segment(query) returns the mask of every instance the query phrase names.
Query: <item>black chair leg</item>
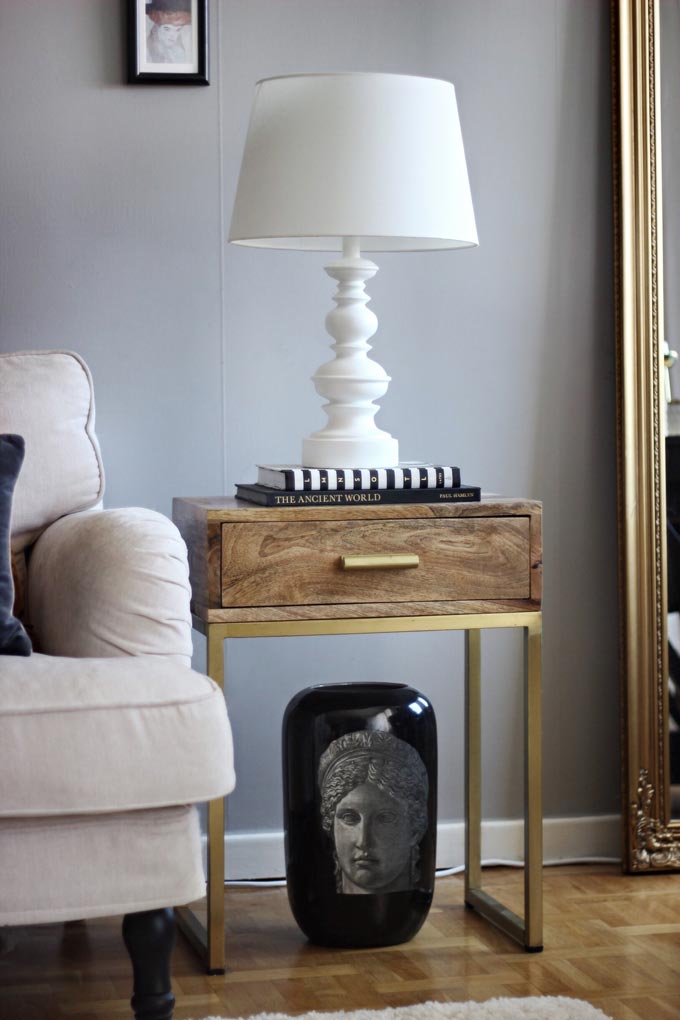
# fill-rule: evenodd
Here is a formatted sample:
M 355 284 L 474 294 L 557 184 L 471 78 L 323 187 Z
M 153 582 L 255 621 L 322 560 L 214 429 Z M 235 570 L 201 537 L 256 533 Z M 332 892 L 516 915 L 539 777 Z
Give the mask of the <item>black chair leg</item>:
M 171 990 L 170 961 L 175 939 L 175 923 L 173 909 L 162 908 L 143 912 L 127 914 L 123 920 L 123 938 L 133 966 L 133 995 L 131 1001 L 132 1009 L 136 1020 L 172 1020 L 175 1000 Z

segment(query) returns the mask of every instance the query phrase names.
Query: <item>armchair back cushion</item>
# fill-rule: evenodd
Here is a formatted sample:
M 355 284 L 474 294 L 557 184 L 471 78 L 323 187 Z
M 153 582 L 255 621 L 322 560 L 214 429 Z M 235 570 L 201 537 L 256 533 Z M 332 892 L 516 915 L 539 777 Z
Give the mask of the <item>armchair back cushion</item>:
M 19 433 L 25 440 L 25 459 L 15 490 L 12 521 L 12 548 L 17 551 L 32 543 L 43 529 L 63 515 L 95 506 L 103 497 L 104 475 L 98 443 L 94 431 L 94 404 L 92 380 L 88 368 L 79 356 L 71 352 L 51 350 L 0 355 L 0 433 Z

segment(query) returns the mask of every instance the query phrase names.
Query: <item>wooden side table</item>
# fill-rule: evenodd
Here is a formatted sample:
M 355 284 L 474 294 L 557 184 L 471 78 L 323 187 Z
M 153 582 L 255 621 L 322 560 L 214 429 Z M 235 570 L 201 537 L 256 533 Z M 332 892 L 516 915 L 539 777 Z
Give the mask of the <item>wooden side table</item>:
M 540 503 L 518 499 L 485 499 L 478 503 L 323 506 L 268 508 L 226 498 L 177 498 L 173 504 L 173 517 L 188 546 L 194 627 L 207 637 L 207 673 L 223 687 L 225 638 L 465 630 L 466 835 L 465 902 L 532 952 L 542 949 L 541 664 L 542 625 L 541 608 L 542 559 Z M 520 628 L 524 630 L 525 714 L 524 763 L 525 870 L 524 875 L 525 907 L 522 919 L 481 889 L 481 630 L 487 628 Z M 207 928 L 185 907 L 178 912 L 180 927 L 205 957 L 209 973 L 224 972 L 224 800 L 209 804 L 208 849 Z

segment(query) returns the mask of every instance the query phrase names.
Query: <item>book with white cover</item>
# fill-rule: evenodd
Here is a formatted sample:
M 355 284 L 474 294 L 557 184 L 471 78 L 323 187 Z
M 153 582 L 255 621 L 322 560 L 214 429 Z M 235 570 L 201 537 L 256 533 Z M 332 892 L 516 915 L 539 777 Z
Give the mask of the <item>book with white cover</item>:
M 460 471 L 459 467 L 438 465 L 421 462 L 405 462 L 393 468 L 306 468 L 300 465 L 258 465 L 257 484 L 287 491 L 347 491 L 393 489 L 453 488 L 460 485 Z

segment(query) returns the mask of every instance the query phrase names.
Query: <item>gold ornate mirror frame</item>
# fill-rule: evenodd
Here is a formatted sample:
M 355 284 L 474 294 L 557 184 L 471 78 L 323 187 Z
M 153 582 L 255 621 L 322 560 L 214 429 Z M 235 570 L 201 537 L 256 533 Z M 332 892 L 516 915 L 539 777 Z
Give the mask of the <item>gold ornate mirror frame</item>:
M 664 413 L 661 374 L 663 332 L 661 166 L 659 111 L 659 27 L 658 0 L 612 0 L 612 47 L 616 335 L 617 357 L 617 410 L 622 673 L 622 800 L 624 823 L 624 867 L 630 872 L 680 868 L 680 824 L 670 822 L 667 670 Z

